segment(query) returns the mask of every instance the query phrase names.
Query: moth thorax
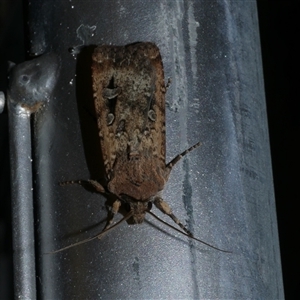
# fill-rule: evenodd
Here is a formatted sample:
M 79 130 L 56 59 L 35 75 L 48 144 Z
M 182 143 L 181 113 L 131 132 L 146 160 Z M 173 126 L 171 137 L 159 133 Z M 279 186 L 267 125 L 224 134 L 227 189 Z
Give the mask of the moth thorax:
M 148 209 L 148 203 L 146 202 L 136 201 L 138 202 L 131 202 L 130 205 L 131 210 L 133 213 L 133 217 L 134 223 L 139 224 L 143 222 L 145 217 L 145 215 Z

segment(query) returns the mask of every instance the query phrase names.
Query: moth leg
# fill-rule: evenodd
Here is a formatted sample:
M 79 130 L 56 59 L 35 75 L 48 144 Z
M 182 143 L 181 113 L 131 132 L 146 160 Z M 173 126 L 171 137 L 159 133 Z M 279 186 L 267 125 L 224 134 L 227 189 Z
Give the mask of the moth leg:
M 101 193 L 105 193 L 105 190 L 103 186 L 98 182 L 94 180 L 87 180 L 88 183 L 94 187 L 97 192 Z
M 187 154 L 201 145 L 201 143 L 199 142 L 197 143 L 181 153 L 181 154 L 178 155 L 166 165 L 167 176 L 169 174 L 175 164 L 179 161 Z
M 189 235 L 193 237 L 193 235 L 181 222 L 172 212 L 171 208 L 168 204 L 168 203 L 163 200 L 162 198 L 158 197 L 156 199 L 155 197 L 154 203 L 157 208 L 165 214 L 166 214 L 170 217 L 171 217 L 173 221 Z
M 74 181 L 69 181 L 61 182 L 60 185 L 62 186 L 74 184 L 85 185 L 92 185 L 95 189 L 97 192 L 101 193 L 105 193 L 105 189 L 104 188 L 101 184 L 94 180 L 78 180 Z
M 117 199 L 113 202 L 111 210 L 110 210 L 106 225 L 105 226 L 103 230 L 104 231 L 110 227 L 116 214 L 117 214 L 119 210 L 121 205 L 121 201 Z

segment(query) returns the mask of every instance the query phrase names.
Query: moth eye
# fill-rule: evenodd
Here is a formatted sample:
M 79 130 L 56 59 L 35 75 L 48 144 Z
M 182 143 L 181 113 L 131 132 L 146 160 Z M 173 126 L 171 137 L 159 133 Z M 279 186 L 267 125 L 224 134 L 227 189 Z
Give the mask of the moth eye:
M 111 125 L 113 122 L 115 118 L 115 116 L 111 113 L 110 112 L 107 116 L 107 125 Z
M 155 121 L 156 119 L 156 114 L 153 110 L 149 110 L 148 112 L 148 116 L 151 121 Z
M 148 210 L 150 211 L 152 208 L 152 202 L 148 202 L 147 206 L 148 204 Z

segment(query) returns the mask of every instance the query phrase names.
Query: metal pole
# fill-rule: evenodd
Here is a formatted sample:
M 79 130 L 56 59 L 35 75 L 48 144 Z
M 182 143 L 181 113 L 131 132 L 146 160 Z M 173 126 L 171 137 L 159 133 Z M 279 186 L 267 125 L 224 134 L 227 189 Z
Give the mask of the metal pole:
M 61 55 L 62 75 L 56 90 L 56 98 L 37 122 L 35 161 L 37 176 L 39 263 L 38 269 L 40 296 L 46 299 L 70 298 L 101 299 L 248 299 L 283 299 L 283 291 L 268 136 L 256 6 L 256 1 L 126 1 L 122 2 L 100 1 L 71 1 L 44 1 L 41 7 L 38 1 L 31 1 L 30 23 L 32 35 L 32 52 L 51 48 Z M 204 247 L 164 227 L 149 216 L 145 224 L 132 226 L 124 224 L 103 238 L 56 254 L 44 254 L 86 238 L 100 232 L 107 214 L 105 198 L 80 186 L 59 187 L 61 181 L 79 179 L 98 179 L 100 172 L 98 131 L 92 115 L 92 103 L 90 71 L 90 47 L 80 51 L 77 46 L 103 44 L 124 45 L 139 41 L 150 41 L 157 44 L 162 55 L 166 77 L 173 79 L 167 95 L 166 121 L 168 161 L 192 144 L 201 141 L 202 147 L 191 153 L 173 172 L 163 197 L 172 207 L 174 212 L 198 238 L 233 253 L 227 254 Z M 67 50 L 74 46 L 77 60 Z
M 13 67 L 10 73 L 10 84 L 8 92 L 9 125 L 10 139 L 11 184 L 12 194 L 13 251 L 14 267 L 14 290 L 16 299 L 36 299 L 35 245 L 34 238 L 34 216 L 33 193 L 31 134 L 30 118 L 32 113 L 36 112 L 39 109 L 49 100 L 53 86 L 56 80 L 57 63 L 56 58 L 53 54 L 49 54 Z

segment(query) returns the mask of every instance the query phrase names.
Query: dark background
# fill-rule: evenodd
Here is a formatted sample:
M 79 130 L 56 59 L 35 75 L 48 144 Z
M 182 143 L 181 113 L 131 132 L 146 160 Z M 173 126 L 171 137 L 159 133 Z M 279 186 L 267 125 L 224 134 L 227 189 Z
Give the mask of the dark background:
M 298 140 L 300 132 L 299 101 L 299 58 L 297 46 L 299 34 L 299 2 L 295 1 L 258 1 L 258 7 L 265 87 L 270 138 L 273 172 L 279 233 L 284 285 L 286 300 L 299 298 L 299 250 L 297 244 L 297 240 L 299 236 L 299 225 L 297 218 L 298 203 L 300 199 L 299 178 L 299 158 L 300 148 Z
M 299 136 L 299 99 L 297 95 L 299 80 L 297 59 L 299 55 L 296 46 L 299 38 L 298 23 L 299 13 L 297 1 L 281 1 L 257 0 L 258 7 L 266 96 L 274 180 L 279 231 L 285 294 L 287 300 L 296 298 L 299 290 L 298 262 L 299 250 L 296 243 L 299 236 L 299 228 L 297 220 L 298 210 L 296 206 L 300 198 L 300 191 L 297 187 L 299 179 L 299 165 L 300 147 L 298 142 Z M 0 292 L 0 299 L 11 299 L 13 294 L 12 279 L 12 263 L 10 202 L 9 183 L 9 166 L 7 109 L 0 116 Z M 8 60 L 19 63 L 27 59 L 25 48 L 22 0 L 0 0 L 0 91 L 6 92 L 7 86 L 6 73 Z

